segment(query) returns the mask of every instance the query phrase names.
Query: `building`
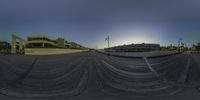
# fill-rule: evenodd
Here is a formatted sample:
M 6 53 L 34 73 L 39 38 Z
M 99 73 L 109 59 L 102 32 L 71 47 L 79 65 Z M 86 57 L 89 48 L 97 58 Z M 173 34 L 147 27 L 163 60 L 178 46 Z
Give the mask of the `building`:
M 70 48 L 75 49 L 83 49 L 86 48 L 81 45 L 74 42 L 70 42 L 71 46 Z
M 18 36 L 13 34 L 12 36 L 12 40 L 11 44 L 12 42 L 11 47 L 11 53 L 16 54 L 14 53 L 23 54 L 25 53 L 25 48 L 26 40 L 22 39 L 24 38 L 18 37 Z
M 26 46 L 28 48 L 69 48 L 70 44 L 65 39 L 61 38 L 55 39 L 51 39 L 47 36 L 43 35 L 32 35 L 27 37 Z
M 104 50 L 106 51 L 113 52 L 142 52 L 151 51 L 160 50 L 160 44 L 147 44 L 144 43 L 140 44 L 131 44 L 127 45 L 117 46 L 109 48 L 105 48 Z

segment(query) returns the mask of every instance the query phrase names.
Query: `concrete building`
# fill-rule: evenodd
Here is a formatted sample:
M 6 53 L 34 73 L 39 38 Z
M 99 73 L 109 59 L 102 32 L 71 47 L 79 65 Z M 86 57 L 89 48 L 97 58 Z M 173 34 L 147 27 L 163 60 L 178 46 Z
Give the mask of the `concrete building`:
M 113 52 L 142 52 L 151 51 L 160 50 L 160 45 L 158 44 L 147 44 L 143 43 L 141 44 L 131 44 L 127 45 L 117 46 L 109 48 L 105 48 L 104 50 L 106 51 Z
M 13 54 L 18 53 L 23 54 L 25 52 L 25 48 L 26 40 L 23 39 L 13 34 L 12 37 L 12 42 L 11 53 L 15 53 Z
M 86 47 L 81 46 L 81 45 L 74 42 L 70 42 L 71 46 L 70 48 L 75 49 L 82 49 Z
M 66 40 L 62 38 L 52 39 L 47 36 L 43 35 L 31 35 L 24 39 L 14 34 L 12 34 L 11 39 L 11 43 L 4 42 L 0 40 L 0 53 L 5 53 L 22 54 L 26 54 L 27 52 L 31 53 L 36 52 L 40 52 L 45 51 L 43 52 L 48 53 L 48 52 L 44 50 L 49 50 L 49 52 L 54 53 L 64 53 L 71 52 L 80 51 L 80 49 L 86 49 L 86 48 L 74 42 L 69 42 Z M 73 50 L 76 49 L 78 50 Z
M 51 39 L 47 36 L 43 35 L 30 35 L 32 36 L 28 36 L 27 39 L 26 43 L 26 47 L 31 48 L 35 48 L 33 47 L 38 48 L 46 48 L 50 47 L 50 48 L 54 47 L 65 48 L 69 48 L 70 45 L 65 39 L 61 38 L 55 39 Z

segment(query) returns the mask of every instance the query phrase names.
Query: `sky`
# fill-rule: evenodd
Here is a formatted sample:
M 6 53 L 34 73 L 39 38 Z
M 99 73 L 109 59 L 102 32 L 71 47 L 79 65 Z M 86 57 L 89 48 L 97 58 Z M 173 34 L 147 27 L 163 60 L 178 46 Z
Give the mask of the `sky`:
M 187 46 L 200 42 L 200 0 L 0 0 L 0 40 L 9 40 L 11 34 L 16 34 L 24 38 L 32 34 L 43 34 L 47 35 L 52 38 L 63 37 L 67 40 L 75 42 L 87 47 L 98 48 L 103 48 L 107 46 L 107 42 L 105 40 L 106 36 L 110 35 L 110 45 L 113 46 L 135 43 L 158 43 L 164 46 L 172 44 L 177 45 L 180 37 Z

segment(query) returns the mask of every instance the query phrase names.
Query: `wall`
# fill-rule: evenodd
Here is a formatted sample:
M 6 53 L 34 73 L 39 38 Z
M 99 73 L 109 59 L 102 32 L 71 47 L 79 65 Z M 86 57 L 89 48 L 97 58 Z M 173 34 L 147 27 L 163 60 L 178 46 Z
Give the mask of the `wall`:
M 52 48 L 29 48 L 25 49 L 25 55 L 52 55 L 61 54 L 74 53 L 88 51 L 86 50 L 71 49 L 66 49 Z

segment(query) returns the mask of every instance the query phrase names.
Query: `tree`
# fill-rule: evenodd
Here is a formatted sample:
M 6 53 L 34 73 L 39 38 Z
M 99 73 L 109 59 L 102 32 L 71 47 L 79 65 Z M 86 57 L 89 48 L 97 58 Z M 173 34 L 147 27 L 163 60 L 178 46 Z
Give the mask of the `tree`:
M 196 50 L 199 51 L 200 51 L 200 43 L 197 43 Z

